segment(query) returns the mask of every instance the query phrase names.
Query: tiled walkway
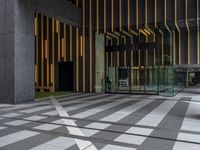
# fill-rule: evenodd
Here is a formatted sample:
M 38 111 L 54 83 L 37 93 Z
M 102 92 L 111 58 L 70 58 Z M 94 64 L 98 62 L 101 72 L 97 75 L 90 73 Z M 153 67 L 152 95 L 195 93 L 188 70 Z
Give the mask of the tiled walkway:
M 196 88 L 192 89 L 186 89 L 176 96 L 171 98 L 166 98 L 158 96 L 137 95 L 103 94 L 81 94 L 75 93 L 60 97 L 45 99 L 33 103 L 17 105 L 10 105 L 0 104 L 0 150 L 26 150 L 30 149 L 35 150 L 137 150 L 200 150 L 200 92 Z M 193 91 L 191 95 L 189 91 Z

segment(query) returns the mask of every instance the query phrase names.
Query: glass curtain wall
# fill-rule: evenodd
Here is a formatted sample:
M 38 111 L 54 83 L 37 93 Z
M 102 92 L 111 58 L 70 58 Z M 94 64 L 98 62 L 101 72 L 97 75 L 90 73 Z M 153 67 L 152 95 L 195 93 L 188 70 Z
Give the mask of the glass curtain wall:
M 122 93 L 129 93 L 154 94 L 165 96 L 173 96 L 184 87 L 185 83 L 184 84 L 185 79 L 183 78 L 184 74 L 184 70 L 181 71 L 174 68 L 174 52 L 175 46 L 173 32 L 175 32 L 174 28 L 166 25 L 160 25 L 156 28 L 151 28 L 149 27 L 141 28 L 136 31 L 124 31 L 111 33 L 111 32 L 104 34 L 105 46 L 105 92 Z
M 159 94 L 158 77 L 158 67 L 157 63 L 158 55 L 156 52 L 157 50 L 155 42 L 156 38 L 155 31 L 148 29 L 141 29 L 133 34 L 130 32 L 123 32 L 113 35 L 106 35 L 106 55 L 105 53 L 106 59 L 106 92 L 130 93 L 153 94 Z M 118 44 L 116 41 L 117 37 L 119 42 Z M 112 37 L 116 38 L 114 41 Z

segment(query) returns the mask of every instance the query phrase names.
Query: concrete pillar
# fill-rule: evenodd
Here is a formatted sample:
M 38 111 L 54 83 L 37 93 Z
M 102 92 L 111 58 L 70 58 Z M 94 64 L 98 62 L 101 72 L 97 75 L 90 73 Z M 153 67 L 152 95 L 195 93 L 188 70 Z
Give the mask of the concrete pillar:
M 0 0 L 0 21 L 1 19 L 0 26 L 0 103 L 13 103 L 13 104 L 31 101 L 35 100 L 34 99 L 34 16 L 35 4 L 34 0 Z

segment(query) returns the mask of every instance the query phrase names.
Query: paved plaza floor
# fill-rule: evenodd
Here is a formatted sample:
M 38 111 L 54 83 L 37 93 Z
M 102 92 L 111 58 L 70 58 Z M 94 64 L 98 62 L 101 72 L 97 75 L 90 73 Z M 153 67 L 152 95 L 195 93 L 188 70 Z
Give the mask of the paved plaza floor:
M 167 97 L 144 95 L 106 94 L 87 94 L 75 93 L 64 96 L 46 98 L 32 103 L 15 105 L 0 104 L 0 150 L 87 150 L 171 150 L 200 150 L 200 89 L 195 87 L 184 90 L 174 97 Z

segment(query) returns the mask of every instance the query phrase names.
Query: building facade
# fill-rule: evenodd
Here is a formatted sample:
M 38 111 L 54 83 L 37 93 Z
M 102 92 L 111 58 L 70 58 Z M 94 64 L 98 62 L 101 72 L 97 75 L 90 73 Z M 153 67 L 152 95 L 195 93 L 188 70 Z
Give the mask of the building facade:
M 20 18 L 30 18 L 30 22 L 23 24 L 29 24 L 29 27 L 17 25 L 21 20 L 14 15 L 15 23 L 12 28 L 20 27 L 33 35 L 32 40 L 32 45 L 28 45 L 24 48 L 23 57 L 28 59 L 22 61 L 19 54 L 19 59 L 14 59 L 14 65 L 18 61 L 23 62 L 23 66 L 31 70 L 18 73 L 19 79 L 16 79 L 15 74 L 11 77 L 13 85 L 18 85 L 12 91 L 14 92 L 13 96 L 17 99 L 23 97 L 24 101 L 28 97 L 33 100 L 34 90 L 61 91 L 88 92 L 134 93 L 164 95 L 165 96 L 172 96 L 189 84 L 199 83 L 200 61 L 200 40 L 199 17 L 199 8 L 200 4 L 199 0 L 74 0 L 70 1 L 66 0 L 42 0 L 19 1 L 9 0 L 10 4 L 6 0 L 1 0 L 2 6 L 2 10 L 8 14 L 4 9 L 12 4 L 13 9 L 19 12 Z M 16 39 L 20 38 L 19 30 L 13 30 Z M 30 90 L 22 94 L 24 89 L 20 86 L 26 87 Z M 4 88 L 10 80 L 2 84 L 0 89 Z M 32 59 L 28 58 L 25 51 L 29 51 Z M 15 65 L 11 70 L 19 71 Z M 1 74 L 1 81 L 7 76 Z M 7 99 L 6 95 L 1 92 L 1 96 Z M 27 42 L 27 38 L 23 37 L 24 42 L 22 45 Z M 29 17 L 25 14 L 31 10 Z M 30 60 L 30 65 L 24 63 Z M 14 45 L 14 52 L 18 51 Z M 27 78 L 27 72 L 31 73 Z M 20 78 L 25 76 L 26 80 Z M 20 89 L 20 93 L 15 89 Z M 9 70 L 5 67 L 4 71 Z M 18 98 L 16 95 L 21 93 Z M 26 11 L 27 7 L 31 8 Z
M 197 76 L 199 71 L 200 52 L 199 43 L 199 0 L 101 0 L 77 0 L 72 2 L 82 10 L 82 27 L 73 26 L 52 18 L 47 17 L 37 13 L 35 14 L 36 30 L 36 52 L 35 75 L 36 89 L 46 89 L 51 91 L 64 90 L 69 90 L 79 92 L 99 92 L 157 94 L 168 96 L 173 96 L 188 84 L 191 79 L 188 74 L 190 71 L 193 76 Z

